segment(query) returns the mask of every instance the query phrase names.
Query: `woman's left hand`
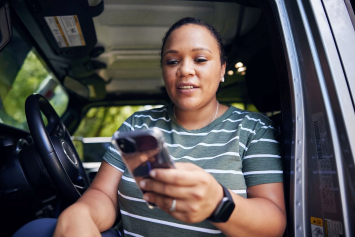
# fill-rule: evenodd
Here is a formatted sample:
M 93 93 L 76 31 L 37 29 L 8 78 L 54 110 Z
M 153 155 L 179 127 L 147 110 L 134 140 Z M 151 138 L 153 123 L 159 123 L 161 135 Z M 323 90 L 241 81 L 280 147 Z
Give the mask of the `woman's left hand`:
M 155 204 L 160 208 L 174 217 L 179 220 L 190 223 L 194 223 L 202 221 L 209 217 L 223 197 L 223 190 L 221 186 L 212 175 L 206 172 L 202 168 L 190 163 L 175 163 L 176 169 L 155 169 L 150 172 L 151 179 L 145 179 L 140 182 L 140 187 L 148 192 L 143 195 L 145 200 Z M 176 200 L 175 210 L 170 210 L 174 199 Z

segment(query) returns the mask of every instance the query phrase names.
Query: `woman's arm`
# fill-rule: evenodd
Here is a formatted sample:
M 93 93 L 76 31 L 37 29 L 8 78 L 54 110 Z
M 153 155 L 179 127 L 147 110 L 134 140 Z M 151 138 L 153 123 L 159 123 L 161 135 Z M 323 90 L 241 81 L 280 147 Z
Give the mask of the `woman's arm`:
M 62 212 L 58 219 L 58 221 L 54 236 L 101 236 L 100 232 L 107 230 L 113 225 L 116 219 L 118 207 L 117 197 L 117 193 L 119 182 L 122 176 L 122 173 L 110 165 L 105 161 L 103 161 L 100 168 L 88 190 L 72 205 Z
M 155 169 L 153 175 L 153 179 L 145 180 L 141 183 L 141 187 L 148 191 L 152 191 L 145 194 L 144 198 L 149 201 L 155 203 L 162 209 L 176 218 L 182 221 L 193 223 L 202 221 L 209 217 L 223 197 L 223 189 L 213 176 L 206 172 L 201 168 L 192 164 L 186 163 L 175 163 L 177 169 Z M 229 220 L 225 223 L 212 223 L 228 236 L 282 236 L 285 229 L 286 222 L 283 191 L 282 183 L 271 183 L 267 184 L 258 185 L 248 188 L 248 199 L 241 197 L 234 193 L 230 192 L 235 203 L 235 208 Z M 177 200 L 175 211 L 171 212 L 170 209 L 173 199 Z
M 286 217 L 284 201 L 283 187 L 283 183 L 270 183 L 268 184 L 264 184 L 253 186 L 247 189 L 248 199 L 243 198 L 231 192 L 235 205 L 235 209 L 227 223 L 212 223 L 228 236 L 282 236 L 286 226 Z

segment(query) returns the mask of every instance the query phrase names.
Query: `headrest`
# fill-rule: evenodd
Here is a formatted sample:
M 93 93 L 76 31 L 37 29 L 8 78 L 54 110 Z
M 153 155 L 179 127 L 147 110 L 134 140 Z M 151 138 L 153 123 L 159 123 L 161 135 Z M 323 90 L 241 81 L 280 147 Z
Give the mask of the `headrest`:
M 260 112 L 266 112 L 281 111 L 280 95 L 278 75 L 271 52 L 271 49 L 268 47 L 262 49 L 254 55 L 247 65 L 247 71 L 245 77 L 248 93 L 251 101 Z

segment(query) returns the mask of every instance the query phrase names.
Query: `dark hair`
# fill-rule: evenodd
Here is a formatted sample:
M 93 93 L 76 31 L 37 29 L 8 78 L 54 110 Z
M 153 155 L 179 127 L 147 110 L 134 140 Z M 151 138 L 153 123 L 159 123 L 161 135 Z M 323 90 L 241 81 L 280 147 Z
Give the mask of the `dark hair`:
M 202 26 L 209 30 L 211 34 L 216 40 L 219 48 L 220 54 L 220 60 L 223 65 L 226 61 L 226 56 L 224 50 L 223 43 L 221 39 L 220 35 L 216 29 L 212 26 L 206 23 L 199 19 L 191 17 L 187 17 L 182 19 L 181 19 L 172 25 L 166 33 L 163 39 L 162 40 L 162 45 L 160 55 L 160 63 L 162 66 L 163 49 L 166 43 L 167 39 L 173 31 L 185 25 L 190 24 Z

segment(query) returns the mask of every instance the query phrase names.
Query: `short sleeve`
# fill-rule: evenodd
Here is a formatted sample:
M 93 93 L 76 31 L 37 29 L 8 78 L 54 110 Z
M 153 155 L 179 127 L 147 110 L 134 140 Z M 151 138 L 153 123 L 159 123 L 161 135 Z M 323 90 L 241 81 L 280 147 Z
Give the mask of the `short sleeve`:
M 283 182 L 283 168 L 282 163 L 280 146 L 279 142 L 275 138 L 275 130 L 270 120 L 267 121 L 260 125 L 261 126 L 256 126 L 255 135 L 251 136 L 248 143 L 248 148 L 243 158 L 243 166 L 242 170 L 244 175 L 247 187 L 262 184 L 268 183 Z M 265 121 L 266 119 L 262 120 Z
M 123 161 L 121 156 L 116 148 L 111 144 L 108 148 L 103 157 L 103 161 L 104 160 L 109 163 L 109 164 L 123 173 L 125 172 L 126 167 Z M 133 115 L 127 119 L 119 128 L 118 131 L 129 131 L 134 130 L 133 119 Z

